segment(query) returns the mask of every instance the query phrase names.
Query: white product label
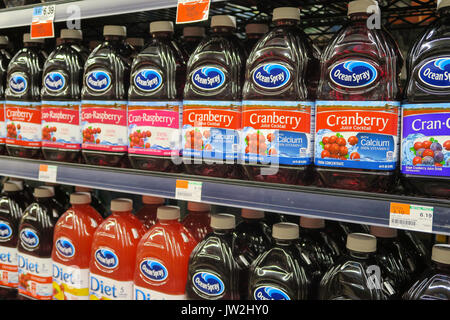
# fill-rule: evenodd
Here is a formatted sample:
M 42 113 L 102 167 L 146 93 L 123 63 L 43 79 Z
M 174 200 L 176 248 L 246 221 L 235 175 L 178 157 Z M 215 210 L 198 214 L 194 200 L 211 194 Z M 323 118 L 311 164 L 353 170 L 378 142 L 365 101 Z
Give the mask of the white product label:
M 417 205 L 412 205 L 397 203 L 391 203 L 390 210 L 390 216 L 389 227 L 394 228 L 398 228 L 416 231 L 427 232 L 432 232 L 433 218 L 433 213 L 434 209 L 433 207 Z
M 55 300 L 87 300 L 89 297 L 89 269 L 81 269 L 77 267 L 70 267 L 59 263 L 53 262 L 53 287 L 55 292 L 54 297 Z
M 39 300 L 52 300 L 52 258 L 40 258 L 29 255 L 28 254 L 18 253 L 18 262 L 19 284 L 19 294 L 21 294 Z
M 15 248 L 4 247 L 0 247 L 0 286 L 5 287 L 12 287 L 17 288 L 18 284 L 18 276 L 17 253 L 17 249 Z
M 133 281 L 120 281 L 112 279 L 95 274 L 91 273 L 89 277 L 89 290 L 90 300 L 131 300 L 133 296 Z
M 133 298 L 133 300 L 186 300 L 186 296 L 185 294 L 177 295 L 172 295 L 163 293 L 145 288 L 138 286 L 134 285 Z

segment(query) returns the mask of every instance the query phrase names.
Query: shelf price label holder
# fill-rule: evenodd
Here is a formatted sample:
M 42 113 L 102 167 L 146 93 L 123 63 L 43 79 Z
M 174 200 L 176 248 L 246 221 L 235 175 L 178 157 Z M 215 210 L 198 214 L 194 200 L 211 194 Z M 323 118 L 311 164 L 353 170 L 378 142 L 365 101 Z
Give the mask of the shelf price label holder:
M 56 9 L 56 5 L 48 5 L 46 6 L 41 6 L 33 8 L 33 12 L 32 19 L 30 34 L 31 34 L 31 39 L 52 38 L 54 37 L 54 21 Z
M 202 188 L 202 182 L 194 181 L 181 180 L 177 180 L 176 183 L 175 198 L 178 200 L 201 202 Z
M 433 224 L 433 215 L 434 207 L 419 205 L 414 205 L 399 203 L 393 203 L 393 201 L 390 205 L 389 227 L 394 228 L 406 229 L 414 231 L 425 232 L 431 233 Z
M 192 23 L 207 20 L 209 16 L 210 4 L 210 0 L 178 0 L 177 6 L 176 17 L 176 24 Z
M 56 183 L 57 181 L 57 166 L 53 165 L 49 165 L 41 164 L 39 167 L 39 173 L 38 180 L 40 181 Z

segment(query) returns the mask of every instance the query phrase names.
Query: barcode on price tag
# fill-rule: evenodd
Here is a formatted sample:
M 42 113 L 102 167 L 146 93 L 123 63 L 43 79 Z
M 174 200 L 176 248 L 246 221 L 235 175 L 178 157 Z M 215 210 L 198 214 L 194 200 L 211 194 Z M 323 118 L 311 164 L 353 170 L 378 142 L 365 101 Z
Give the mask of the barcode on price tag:
M 201 202 L 202 188 L 202 182 L 191 181 L 181 180 L 177 180 L 176 183 L 176 187 L 175 198 L 179 200 Z
M 51 182 L 56 183 L 57 181 L 57 166 L 51 165 L 45 165 L 41 164 L 39 168 L 39 175 L 38 177 L 39 181 Z
M 33 12 L 31 27 L 31 39 L 50 38 L 54 38 L 54 26 L 53 22 L 55 17 L 56 9 L 56 5 L 50 5 L 46 6 L 34 7 Z
M 391 203 L 390 208 L 390 216 L 389 227 L 394 228 L 398 228 L 424 232 L 432 232 L 433 218 L 433 214 L 434 208 L 429 206 L 413 205 L 398 203 Z

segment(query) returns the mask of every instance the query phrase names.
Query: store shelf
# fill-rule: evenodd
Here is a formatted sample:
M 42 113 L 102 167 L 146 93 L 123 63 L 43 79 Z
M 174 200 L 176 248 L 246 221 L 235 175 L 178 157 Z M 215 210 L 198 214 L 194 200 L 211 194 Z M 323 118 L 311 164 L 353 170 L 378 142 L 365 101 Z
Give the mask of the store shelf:
M 398 195 L 359 192 L 311 187 L 292 186 L 236 180 L 228 180 L 179 174 L 172 174 L 140 171 L 131 169 L 121 169 L 33 160 L 29 160 L 0 156 L 0 175 L 32 180 L 39 180 L 39 164 L 52 164 L 57 166 L 57 182 L 61 184 L 83 186 L 107 190 L 144 195 L 152 195 L 175 199 L 175 188 L 177 179 L 203 182 L 202 189 L 202 201 L 213 204 L 241 208 L 250 208 L 274 212 L 297 215 L 303 215 L 364 224 L 389 226 L 389 211 L 391 202 L 431 206 L 434 206 L 433 233 L 450 235 L 450 200 L 433 199 Z

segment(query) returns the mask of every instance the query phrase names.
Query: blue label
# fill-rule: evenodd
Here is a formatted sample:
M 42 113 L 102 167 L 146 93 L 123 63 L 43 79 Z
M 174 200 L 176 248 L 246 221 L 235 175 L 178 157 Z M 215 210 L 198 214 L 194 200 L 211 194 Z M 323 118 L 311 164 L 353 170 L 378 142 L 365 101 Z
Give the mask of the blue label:
M 201 292 L 209 296 L 216 296 L 220 295 L 224 292 L 225 288 L 223 281 L 218 277 L 211 273 L 207 272 L 198 272 L 194 274 L 192 279 L 193 285 Z
M 192 75 L 192 83 L 197 87 L 203 90 L 214 90 L 220 88 L 224 84 L 225 80 L 225 74 L 219 68 L 215 67 L 210 67 L 201 67 L 195 70 Z
M 0 240 L 6 240 L 10 238 L 12 234 L 12 230 L 10 226 L 5 222 L 0 222 Z
M 427 85 L 437 88 L 445 89 L 450 88 L 450 57 L 443 57 L 434 59 L 428 62 L 421 67 L 418 73 L 420 80 Z
M 156 261 L 149 259 L 142 261 L 140 265 L 140 269 L 143 275 L 149 279 L 155 281 L 159 281 L 157 282 L 164 281 L 168 276 L 168 272 L 165 266 L 162 264 Z
M 375 67 L 370 64 L 366 62 L 355 60 L 347 60 L 349 61 L 342 62 L 336 65 L 331 69 L 330 73 L 330 77 L 333 82 L 338 85 L 349 88 L 359 88 L 367 86 L 371 84 L 376 80 L 377 76 L 377 71 Z
M 65 238 L 60 238 L 56 241 L 55 245 L 58 252 L 63 256 L 69 258 L 74 256 L 75 252 L 75 248 L 71 241 L 69 239 Z
M 59 72 L 50 72 L 45 76 L 44 80 L 44 84 L 47 89 L 51 91 L 59 91 L 64 88 L 65 84 L 65 78 L 63 74 Z
M 19 94 L 24 93 L 27 89 L 27 81 L 25 77 L 20 73 L 13 73 L 10 78 L 9 85 L 12 92 Z
M 162 84 L 162 78 L 161 74 L 157 71 L 153 69 L 142 69 L 135 75 L 134 80 L 134 84 L 141 90 L 147 92 L 149 92 L 157 90 Z
M 290 77 L 290 73 L 288 69 L 284 66 L 280 64 L 267 63 L 257 68 L 253 73 L 253 80 L 255 84 L 264 89 L 278 89 L 282 87 L 289 82 Z
M 26 228 L 20 232 L 20 241 L 21 239 L 23 245 L 28 248 L 36 248 L 39 244 L 39 238 L 35 232 L 32 229 Z
M 254 292 L 254 296 L 255 300 L 291 300 L 289 296 L 283 291 L 279 289 L 269 286 L 262 286 L 257 288 Z
M 97 92 L 101 92 L 106 90 L 110 87 L 111 83 L 111 78 L 109 74 L 103 71 L 90 71 L 86 76 L 86 83 L 88 87 L 92 90 Z
M 116 254 L 110 250 L 106 249 L 97 249 L 95 252 L 95 258 L 98 263 L 102 266 L 108 269 L 113 269 L 117 267 L 119 262 L 118 258 Z

